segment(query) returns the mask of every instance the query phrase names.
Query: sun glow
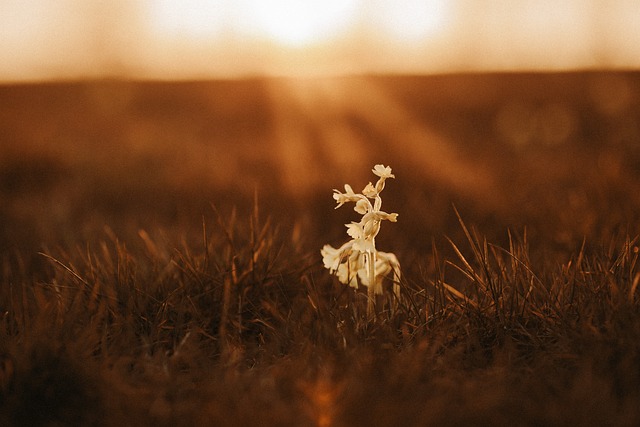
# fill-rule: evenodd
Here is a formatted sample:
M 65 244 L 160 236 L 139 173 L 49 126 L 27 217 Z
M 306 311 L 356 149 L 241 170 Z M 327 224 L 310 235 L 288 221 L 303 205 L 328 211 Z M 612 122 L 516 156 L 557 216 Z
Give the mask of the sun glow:
M 69 0 L 0 0 L 0 78 L 9 81 L 93 77 L 212 78 L 261 74 L 306 75 L 401 72 L 405 73 L 516 70 L 551 70 L 601 68 L 640 68 L 640 27 L 634 19 L 640 11 L 638 0 L 622 0 L 607 3 L 590 0 L 512 0 L 210 0 L 125 0 L 103 1 Z
M 170 0 L 148 0 L 149 22 L 162 36 L 201 39 L 214 38 L 226 32 L 258 39 L 267 39 L 283 46 L 301 47 L 333 41 L 359 28 L 370 28 L 369 32 L 401 42 L 415 43 L 442 32 L 451 21 L 451 0 L 402 0 L 373 0 L 365 2 L 361 0 L 239 0 L 188 0 L 177 2 Z
M 374 20 L 375 26 L 394 38 L 402 42 L 416 42 L 444 31 L 452 18 L 451 10 L 452 2 L 447 0 L 406 0 L 400 4 L 395 0 L 378 0 L 372 3 L 375 7 Z
M 357 0 L 184 0 L 179 2 L 171 0 L 147 0 L 148 19 L 152 28 L 162 36 L 206 40 L 229 34 L 258 39 L 269 39 L 279 44 L 291 46 L 302 46 L 332 39 L 341 34 L 352 22 Z
M 183 37 L 199 39 L 207 39 L 217 36 L 224 30 L 226 23 L 226 12 L 231 4 L 226 0 L 184 0 L 180 1 L 166 0 L 149 0 L 147 7 L 149 14 L 149 24 L 159 33 L 169 37 Z
M 336 37 L 347 29 L 355 10 L 356 1 L 352 0 L 273 0 L 269 1 L 259 0 L 244 0 L 243 9 L 247 14 L 248 22 L 246 28 L 257 35 L 265 36 L 275 41 L 286 45 L 299 46 L 329 40 Z

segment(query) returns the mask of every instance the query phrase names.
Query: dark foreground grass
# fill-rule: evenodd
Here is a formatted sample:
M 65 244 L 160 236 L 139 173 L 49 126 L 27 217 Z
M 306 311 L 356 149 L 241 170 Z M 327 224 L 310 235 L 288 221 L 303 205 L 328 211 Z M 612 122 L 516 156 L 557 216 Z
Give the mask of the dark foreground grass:
M 366 321 L 366 295 L 344 287 L 322 270 L 317 251 L 308 252 L 297 233 L 278 232 L 278 224 L 260 220 L 256 212 L 245 217 L 210 215 L 204 218 L 201 236 L 139 233 L 139 240 L 125 244 L 107 229 L 102 239 L 81 247 L 52 249 L 31 260 L 16 253 L 4 257 L 2 266 L 0 412 L 2 425 L 310 425 L 331 426 L 364 425 L 638 425 L 640 421 L 640 319 L 637 290 L 639 280 L 637 239 L 627 236 L 602 246 L 588 244 L 562 262 L 532 261 L 526 235 L 510 234 L 506 248 L 486 241 L 478 231 L 460 221 L 461 241 L 451 241 L 452 257 L 443 257 L 437 243 L 422 265 L 406 266 L 401 301 L 378 300 L 376 321 Z

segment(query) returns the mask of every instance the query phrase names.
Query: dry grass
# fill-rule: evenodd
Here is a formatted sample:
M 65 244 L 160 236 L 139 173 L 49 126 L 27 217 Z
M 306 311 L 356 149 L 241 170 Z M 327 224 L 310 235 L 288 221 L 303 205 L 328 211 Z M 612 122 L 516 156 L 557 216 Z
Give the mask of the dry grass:
M 307 253 L 256 215 L 226 222 L 206 217 L 201 241 L 164 239 L 141 232 L 139 246 L 129 247 L 114 236 L 69 250 L 60 249 L 40 254 L 44 262 L 37 270 L 21 264 L 25 260 L 5 258 L 0 302 L 4 308 L 1 335 L 3 359 L 2 398 L 4 421 L 16 425 L 41 425 L 51 421 L 71 425 L 163 424 L 168 425 L 458 425 L 465 423 L 495 425 L 636 424 L 639 419 L 637 383 L 640 379 L 640 319 L 638 307 L 638 250 L 635 239 L 626 238 L 588 253 L 585 246 L 565 263 L 532 263 L 525 237 L 511 236 L 509 247 L 494 246 L 460 221 L 466 241 L 450 243 L 458 257 L 441 260 L 434 245 L 435 275 L 421 278 L 409 274 L 402 287 L 403 296 L 396 311 L 379 300 L 377 320 L 366 321 L 366 295 L 348 289 L 323 273 L 315 252 Z

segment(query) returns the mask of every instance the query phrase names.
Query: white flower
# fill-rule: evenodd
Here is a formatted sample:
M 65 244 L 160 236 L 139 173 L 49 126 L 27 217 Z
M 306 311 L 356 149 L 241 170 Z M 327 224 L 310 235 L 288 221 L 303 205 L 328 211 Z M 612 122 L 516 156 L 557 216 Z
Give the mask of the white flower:
M 373 209 L 370 202 L 365 198 L 362 198 L 356 202 L 354 209 L 356 212 L 363 215 L 369 212 Z
M 377 253 L 377 259 L 380 264 L 382 270 L 380 273 L 381 276 L 385 276 L 391 272 L 393 272 L 393 282 L 399 282 L 401 278 L 400 264 L 395 254 L 379 251 Z M 378 264 L 375 265 L 378 266 Z
M 334 248 L 330 245 L 325 245 L 321 251 L 324 267 L 328 269 L 332 274 L 335 273 L 341 283 L 347 284 L 353 287 L 358 287 L 357 277 L 358 271 L 363 268 L 358 251 L 352 251 L 354 239 L 342 245 L 339 249 Z
M 379 194 L 378 193 L 375 188 L 371 182 L 369 182 L 362 191 L 363 195 L 369 198 L 373 198 L 377 196 Z
M 339 208 L 344 204 L 348 202 L 355 201 L 359 200 L 360 195 L 355 194 L 352 188 L 349 184 L 345 184 L 345 194 L 336 189 L 332 190 L 334 191 L 333 197 L 338 204 L 335 209 Z
M 382 201 L 380 194 L 384 188 L 385 180 L 389 178 L 395 178 L 390 168 L 380 164 L 373 167 L 372 172 L 379 177 L 375 187 L 370 181 L 360 193 L 355 193 L 350 185 L 344 184 L 345 191 L 334 190 L 333 198 L 337 201 L 336 209 L 348 202 L 355 202 L 354 210 L 363 216 L 359 222 L 346 223 L 347 234 L 352 238 L 338 249 L 326 244 L 321 251 L 324 267 L 337 276 L 339 281 L 357 289 L 359 283 L 368 287 L 372 294 L 382 294 L 382 283 L 385 278 L 391 279 L 394 285 L 394 293 L 398 294 L 400 277 L 400 265 L 395 254 L 377 251 L 375 245 L 375 239 L 380 229 L 381 222 L 385 220 L 396 223 L 398 214 L 381 211 Z M 374 265 L 370 265 L 371 260 L 375 260 Z M 388 276 L 393 272 L 393 277 Z
M 323 257 L 323 263 L 325 268 L 329 269 L 331 273 L 336 272 L 341 262 L 341 250 L 333 248 L 332 246 L 327 244 L 322 248 L 321 253 Z
M 390 214 L 383 211 L 379 211 L 374 214 L 376 214 L 376 218 L 380 220 L 388 220 L 391 222 L 397 222 L 398 213 L 392 213 Z
M 377 219 L 376 212 L 370 212 L 364 216 L 362 220 L 364 232 L 365 237 L 373 240 L 377 235 L 379 231 L 380 227 L 380 221 Z
M 391 178 L 395 178 L 395 176 L 391 173 L 392 171 L 390 167 L 386 167 L 381 164 L 377 164 L 372 170 L 375 175 L 380 176 L 376 184 L 375 189 L 378 194 L 382 192 L 385 186 L 385 180 Z
M 365 238 L 358 238 L 360 239 L 355 239 L 353 245 L 353 250 L 358 251 L 363 254 L 369 252 L 374 252 L 375 250 L 375 245 L 373 239 Z
M 357 252 L 350 252 L 346 258 L 345 257 L 345 262 L 340 264 L 336 274 L 340 282 L 344 284 L 347 284 L 352 287 L 358 288 L 358 281 L 357 279 L 359 271 L 363 269 L 362 263 L 360 257 Z
M 364 234 L 363 229 L 361 224 L 353 222 L 349 224 L 344 225 L 347 227 L 347 234 L 354 239 L 358 239 L 362 238 Z
M 391 279 L 393 283 L 393 292 L 399 299 L 400 295 L 400 286 L 401 274 L 400 265 L 398 260 L 395 254 L 379 251 L 377 254 L 380 265 L 380 277 L 385 277 L 391 272 L 393 273 L 393 277 Z M 378 268 L 378 263 L 376 263 L 376 268 Z
M 373 173 L 383 179 L 394 178 L 396 177 L 392 174 L 392 170 L 391 167 L 385 167 L 385 166 L 381 164 L 376 164 L 372 170 Z

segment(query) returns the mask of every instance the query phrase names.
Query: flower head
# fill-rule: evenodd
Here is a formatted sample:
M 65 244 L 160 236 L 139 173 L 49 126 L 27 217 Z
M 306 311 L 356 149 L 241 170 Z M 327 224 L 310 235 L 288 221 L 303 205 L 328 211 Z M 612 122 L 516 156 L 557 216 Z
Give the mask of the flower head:
M 376 184 L 375 188 L 378 193 L 382 192 L 385 186 L 385 180 L 391 178 L 396 178 L 392 173 L 391 167 L 386 167 L 381 164 L 376 164 L 372 170 L 374 174 L 378 176 L 379 178 Z
M 340 207 L 344 204 L 348 202 L 357 201 L 360 196 L 355 193 L 352 188 L 349 184 L 345 184 L 345 192 L 343 193 L 336 189 L 332 190 L 334 191 L 333 197 L 338 204 L 335 208 L 336 209 Z
M 375 198 L 378 194 L 378 192 L 371 182 L 369 182 L 365 187 L 362 192 L 363 195 L 369 198 Z
M 346 184 L 344 193 L 335 189 L 333 196 L 337 203 L 336 209 L 349 202 L 355 202 L 354 210 L 363 216 L 359 222 L 346 223 L 347 233 L 352 239 L 337 249 L 325 244 L 321 251 L 324 266 L 337 276 L 340 282 L 357 288 L 360 283 L 370 288 L 370 292 L 377 294 L 382 293 L 382 279 L 393 271 L 393 280 L 396 285 L 400 278 L 400 265 L 394 254 L 376 251 L 375 239 L 380 229 L 381 221 L 397 222 L 398 213 L 388 213 L 381 210 L 382 202 L 380 194 L 384 188 L 385 180 L 391 178 L 395 178 L 390 167 L 378 164 L 371 170 L 379 178 L 374 187 L 370 181 L 360 193 L 355 193 L 350 185 Z
M 373 208 L 370 202 L 366 198 L 362 198 L 356 202 L 354 209 L 358 214 L 364 215 L 374 209 Z
M 347 230 L 347 234 L 354 239 L 359 239 L 363 237 L 363 231 L 362 227 L 360 223 L 351 222 L 350 224 L 346 224 Z
M 386 179 L 390 178 L 394 178 L 396 177 L 392 174 L 392 170 L 391 167 L 386 167 L 381 164 L 376 164 L 378 165 L 375 165 L 373 169 L 372 168 L 373 173 L 381 178 Z

